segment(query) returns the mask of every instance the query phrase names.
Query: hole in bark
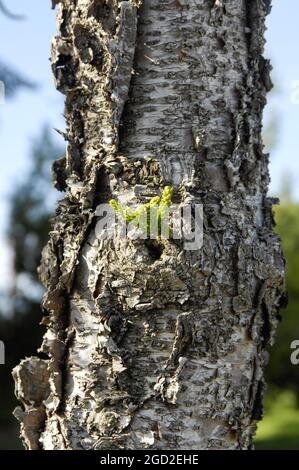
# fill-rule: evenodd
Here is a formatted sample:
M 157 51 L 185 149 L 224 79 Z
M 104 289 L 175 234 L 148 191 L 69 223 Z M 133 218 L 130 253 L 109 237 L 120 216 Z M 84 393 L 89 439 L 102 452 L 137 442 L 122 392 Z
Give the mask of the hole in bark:
M 68 27 L 70 16 L 69 12 L 67 8 L 63 8 L 62 15 L 62 19 L 60 27 L 61 33 L 62 36 L 67 37 L 69 34 L 69 29 Z
M 255 420 L 259 420 L 262 418 L 263 414 L 263 404 L 262 402 L 264 390 L 265 389 L 264 384 L 262 380 L 261 379 L 258 383 L 257 390 L 254 401 L 253 409 L 252 414 L 252 419 Z
M 74 28 L 75 39 L 74 42 L 81 60 L 84 63 L 90 63 L 99 69 L 101 69 L 103 62 L 103 50 L 102 45 L 99 39 L 96 35 L 91 33 L 85 28 L 79 25 Z
M 224 49 L 224 48 L 226 44 L 226 43 L 224 39 L 220 37 L 218 37 L 217 40 L 218 45 L 219 49 Z
M 98 298 L 101 292 L 102 288 L 102 280 L 101 276 L 98 276 L 94 292 L 93 291 L 93 295 L 94 299 Z
M 115 35 L 116 29 L 116 15 L 112 5 L 107 2 L 107 0 L 94 0 L 91 5 L 88 11 L 88 16 L 91 16 L 101 23 L 101 26 L 105 32 L 110 32 Z
M 235 442 L 237 439 L 237 435 L 236 431 L 232 430 L 230 430 L 228 434 L 229 440 L 233 442 Z
M 58 67 L 62 67 L 66 65 L 71 62 L 71 56 L 66 54 L 59 54 L 59 57 L 55 65 Z
M 37 351 L 37 355 L 39 359 L 46 360 L 50 360 L 50 359 L 49 355 L 43 352 L 39 351 L 38 353 Z
M 162 255 L 163 251 L 163 246 L 156 242 L 152 240 L 148 240 L 147 239 L 146 244 L 150 258 L 154 261 L 156 261 L 160 259 Z
M 57 89 L 64 92 L 65 88 L 71 88 L 75 86 L 76 81 L 75 77 L 77 68 L 77 64 L 76 61 L 73 61 L 72 56 L 67 54 L 62 54 L 60 53 L 56 62 L 52 65 L 52 69 L 57 81 Z

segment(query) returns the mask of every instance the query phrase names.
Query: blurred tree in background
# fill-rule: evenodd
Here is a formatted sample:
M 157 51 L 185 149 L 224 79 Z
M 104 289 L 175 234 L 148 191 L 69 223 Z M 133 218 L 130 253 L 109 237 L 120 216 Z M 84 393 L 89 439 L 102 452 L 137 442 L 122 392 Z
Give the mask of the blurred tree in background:
M 0 10 L 2 14 L 11 19 L 16 20 L 22 20 L 25 18 L 24 15 L 17 14 L 12 12 L 12 11 L 8 9 L 4 1 L 0 0 Z
M 290 345 L 294 339 L 299 339 L 299 284 L 298 280 L 299 264 L 299 205 L 287 199 L 283 199 L 282 204 L 275 208 L 277 225 L 277 230 L 281 237 L 285 255 L 287 260 L 287 281 L 289 296 L 289 304 L 287 310 L 283 312 L 283 320 L 280 326 L 278 340 L 275 347 L 270 351 L 271 355 L 271 359 L 268 368 L 268 379 L 271 384 L 284 389 L 288 388 L 294 391 L 299 398 L 299 368 L 291 364 L 290 359 L 291 350 Z
M 20 88 L 34 89 L 36 88 L 36 84 L 29 80 L 24 78 L 23 76 L 14 70 L 10 67 L 1 62 L 0 63 L 0 80 L 5 86 L 5 98 L 12 98 L 15 94 Z M 0 13 L 9 18 L 13 20 L 23 20 L 25 17 L 22 15 L 12 13 L 6 6 L 4 2 L 0 0 Z
M 42 335 L 42 329 L 39 325 L 41 318 L 41 310 L 40 306 L 42 290 L 37 278 L 37 268 L 41 255 L 42 248 L 46 243 L 50 226 L 49 220 L 55 204 L 56 196 L 50 177 L 51 173 L 50 169 L 52 162 L 60 156 L 61 150 L 50 137 L 49 130 L 45 127 L 40 137 L 34 144 L 32 150 L 31 167 L 26 175 L 24 175 L 20 184 L 16 184 L 10 198 L 10 212 L 7 237 L 13 257 L 12 276 L 12 288 L 0 293 L 0 336 L 6 347 L 6 364 L 1 366 L 0 409 L 0 449 L 12 449 L 21 448 L 21 444 L 18 438 L 19 429 L 12 412 L 16 404 L 14 397 L 14 386 L 11 374 L 12 368 L 25 356 L 32 355 L 40 344 Z M 4 99 L 12 99 L 20 89 L 35 90 L 37 85 L 9 66 L 0 61 L 0 80 L 4 85 Z M 13 20 L 22 20 L 25 16 L 13 13 L 7 8 L 6 3 L 0 0 L 0 13 Z
M 290 177 L 286 175 L 282 178 L 281 205 L 275 207 L 275 217 L 277 225 L 277 231 L 281 237 L 282 244 L 287 261 L 287 283 L 289 298 L 288 308 L 282 312 L 282 322 L 278 329 L 278 336 L 274 347 L 270 349 L 270 361 L 267 369 L 266 378 L 269 390 L 265 402 L 265 417 L 259 426 L 256 443 L 256 447 L 262 449 L 299 449 L 299 366 L 291 365 L 290 356 L 292 351 L 290 347 L 292 341 L 299 338 L 299 285 L 298 281 L 299 263 L 299 204 L 293 201 L 291 187 Z
M 290 360 L 291 350 L 290 345 L 294 339 L 299 339 L 299 285 L 298 281 L 299 263 L 299 203 L 294 201 L 292 190 L 292 178 L 290 174 L 286 173 L 281 176 L 280 191 L 280 205 L 274 207 L 275 212 L 276 232 L 280 235 L 287 263 L 287 285 L 289 300 L 287 308 L 281 312 L 282 320 L 277 332 L 277 338 L 274 346 L 269 350 L 270 360 L 266 370 L 267 392 L 264 402 L 265 406 L 264 418 L 259 424 L 255 443 L 256 449 L 299 449 L 299 366 L 292 365 Z M 279 140 L 282 120 L 282 112 L 274 98 L 281 93 L 280 84 L 275 79 L 275 85 L 270 94 L 270 106 L 264 122 L 264 144 L 267 152 L 272 152 Z
M 10 67 L 1 62 L 0 63 L 0 81 L 4 83 L 5 87 L 5 98 L 12 98 L 15 94 L 20 88 L 25 88 L 30 90 L 34 90 L 36 88 L 36 84 L 25 78 L 20 74 L 14 70 Z
M 31 168 L 23 178 L 21 183 L 16 185 L 10 199 L 10 219 L 8 225 L 8 236 L 13 255 L 13 285 L 11 290 L 2 297 L 0 319 L 1 340 L 6 344 L 6 365 L 1 367 L 2 385 L 0 391 L 1 404 L 0 413 L 0 448 L 5 449 L 20 448 L 21 444 L 18 438 L 18 427 L 12 412 L 16 404 L 14 397 L 13 382 L 11 375 L 11 370 L 21 359 L 34 353 L 41 343 L 42 327 L 38 325 L 42 317 L 40 303 L 43 292 L 37 277 L 37 267 L 40 260 L 42 248 L 46 243 L 50 226 L 50 219 L 57 197 L 51 181 L 51 163 L 60 156 L 61 151 L 51 138 L 48 130 L 44 129 L 41 136 L 33 145 Z

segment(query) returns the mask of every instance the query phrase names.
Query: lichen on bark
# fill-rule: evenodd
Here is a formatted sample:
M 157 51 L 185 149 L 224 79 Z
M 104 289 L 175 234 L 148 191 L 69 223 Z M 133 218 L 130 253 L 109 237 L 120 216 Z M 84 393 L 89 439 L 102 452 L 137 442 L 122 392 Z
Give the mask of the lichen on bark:
M 21 423 L 22 438 L 28 449 L 235 449 L 251 448 L 257 420 L 261 418 L 264 387 L 263 371 L 266 347 L 273 343 L 279 310 L 284 298 L 284 262 L 278 237 L 273 230 L 272 200 L 267 197 L 268 176 L 268 156 L 263 153 L 261 122 L 266 93 L 271 85 L 268 62 L 263 56 L 265 20 L 271 2 L 260 0 L 154 0 L 135 1 L 99 0 L 65 0 L 57 3 L 58 34 L 53 42 L 52 64 L 57 88 L 66 95 L 65 116 L 68 128 L 66 157 L 54 165 L 55 186 L 66 192 L 57 209 L 49 242 L 44 251 L 40 274 L 47 291 L 44 301 L 46 331 L 41 349 L 43 359 L 26 359 L 14 371 L 17 395 L 23 405 L 15 412 Z M 114 196 L 143 203 L 167 184 L 173 186 L 175 200 L 204 204 L 204 242 L 201 250 L 186 251 L 181 243 L 170 239 L 155 243 L 143 240 L 98 240 L 96 206 Z

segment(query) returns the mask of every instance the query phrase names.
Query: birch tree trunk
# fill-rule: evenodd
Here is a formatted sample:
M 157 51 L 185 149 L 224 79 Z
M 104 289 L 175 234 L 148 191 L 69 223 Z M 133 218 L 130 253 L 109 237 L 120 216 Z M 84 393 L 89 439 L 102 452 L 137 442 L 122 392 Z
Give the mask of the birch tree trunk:
M 251 449 L 257 421 L 261 418 L 264 381 L 265 348 L 272 343 L 284 294 L 284 262 L 278 237 L 273 232 L 272 200 L 267 197 L 268 176 L 268 156 L 263 153 L 261 122 L 266 93 L 271 87 L 269 62 L 263 58 L 265 19 L 270 9 L 270 0 L 143 0 L 120 1 L 116 0 L 54 0 L 57 7 L 58 34 L 54 40 L 52 62 L 57 88 L 66 95 L 65 110 L 68 143 L 66 157 L 54 165 L 55 185 L 66 194 L 58 207 L 48 245 L 44 251 L 40 274 L 47 291 L 44 301 L 46 332 L 39 356 L 22 361 L 14 371 L 17 398 L 23 403 L 14 413 L 21 422 L 21 434 L 27 449 Z M 201 250 L 188 251 L 170 239 L 157 242 L 124 239 L 100 241 L 96 235 L 96 206 L 114 197 L 144 203 L 149 191 L 157 195 L 166 184 L 173 186 L 175 201 L 204 204 L 204 242 Z

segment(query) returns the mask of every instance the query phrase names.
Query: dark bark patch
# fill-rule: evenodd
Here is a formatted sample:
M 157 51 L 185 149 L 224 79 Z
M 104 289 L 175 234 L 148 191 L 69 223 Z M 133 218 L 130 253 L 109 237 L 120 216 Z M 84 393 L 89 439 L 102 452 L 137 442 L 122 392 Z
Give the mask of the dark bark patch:
M 67 187 L 66 181 L 67 177 L 66 170 L 66 157 L 64 157 L 60 159 L 55 161 L 52 166 L 52 180 L 56 189 L 60 191 L 65 191 Z
M 270 321 L 268 309 L 266 304 L 264 300 L 263 299 L 262 306 L 262 317 L 263 321 L 262 332 L 262 336 L 263 340 L 262 343 L 262 347 L 265 348 L 269 343 L 271 336 L 271 323 Z
M 257 387 L 257 391 L 255 397 L 252 414 L 252 419 L 257 421 L 262 419 L 263 415 L 263 404 L 262 402 L 265 388 L 263 380 L 260 380 Z
M 101 292 L 103 286 L 102 281 L 102 277 L 100 276 L 98 276 L 96 283 L 96 285 L 93 293 L 93 297 L 94 299 L 98 298 Z
M 88 17 L 93 16 L 96 20 L 100 22 L 101 26 L 105 32 L 110 32 L 114 35 L 116 31 L 116 15 L 112 4 L 105 0 L 94 0 L 89 8 L 88 13 Z
M 163 251 L 163 246 L 157 242 L 152 240 L 147 240 L 146 242 L 146 246 L 148 250 L 149 256 L 150 258 L 153 262 L 158 260 L 161 258 Z
M 97 69 L 101 69 L 103 64 L 103 50 L 102 45 L 99 39 L 96 34 L 94 34 L 85 28 L 78 24 L 74 29 L 74 34 L 75 36 L 74 43 L 79 55 L 82 62 L 87 64 L 88 63 L 94 65 Z
M 76 77 L 77 65 L 76 61 L 74 61 L 72 56 L 68 54 L 64 54 L 60 53 L 57 61 L 53 64 L 52 68 L 54 76 L 55 76 L 56 80 L 57 89 L 63 93 L 66 93 L 67 90 L 75 87 L 76 83 Z

